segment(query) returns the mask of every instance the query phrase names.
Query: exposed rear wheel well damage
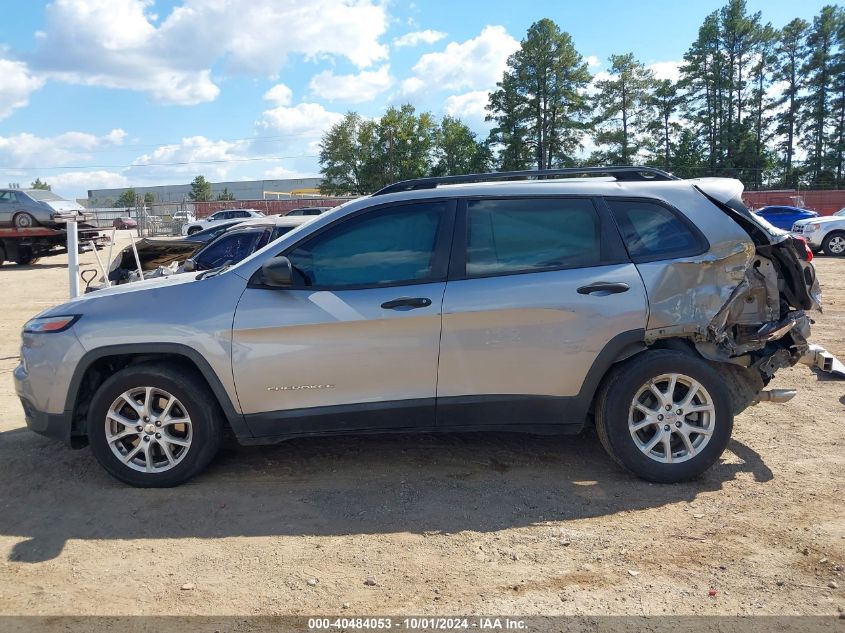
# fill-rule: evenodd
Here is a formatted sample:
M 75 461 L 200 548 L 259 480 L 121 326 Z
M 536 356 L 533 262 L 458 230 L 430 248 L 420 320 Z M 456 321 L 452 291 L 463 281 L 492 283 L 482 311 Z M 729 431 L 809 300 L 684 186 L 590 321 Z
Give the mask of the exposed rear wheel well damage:
M 590 408 L 590 415 L 593 416 L 597 405 L 597 400 L 603 392 L 603 387 L 615 369 L 641 355 L 662 350 L 676 351 L 694 358 L 716 370 L 722 377 L 730 396 L 732 412 L 735 416 L 758 401 L 760 392 L 764 389 L 769 379 L 761 374 L 757 368 L 745 367 L 736 364 L 711 360 L 705 357 L 697 350 L 694 342 L 688 338 L 674 337 L 660 339 L 649 345 L 642 343 L 635 346 L 629 346 L 621 351 L 602 379 L 594 395 Z

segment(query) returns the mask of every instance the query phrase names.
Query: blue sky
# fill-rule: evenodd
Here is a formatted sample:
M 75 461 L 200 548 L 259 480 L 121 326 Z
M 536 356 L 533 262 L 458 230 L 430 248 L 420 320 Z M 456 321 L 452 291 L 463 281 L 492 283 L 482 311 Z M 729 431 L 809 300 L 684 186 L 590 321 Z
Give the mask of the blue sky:
M 548 16 L 569 32 L 594 73 L 601 73 L 610 54 L 631 51 L 659 75 L 672 76 L 706 15 L 724 3 L 711 1 L 627 0 L 534 2 L 488 1 L 262 0 L 54 0 L 0 0 L 0 11 L 6 27 L 0 35 L 0 184 L 45 179 L 67 197 L 83 197 L 91 187 L 185 183 L 200 173 L 215 181 L 317 175 L 316 144 L 321 133 L 349 109 L 374 117 L 392 103 L 411 102 L 420 109 L 460 116 L 483 135 L 483 105 L 508 56 L 533 21 Z M 818 1 L 748 0 L 749 10 L 763 12 L 763 19 L 779 28 L 796 16 L 810 20 L 825 3 Z

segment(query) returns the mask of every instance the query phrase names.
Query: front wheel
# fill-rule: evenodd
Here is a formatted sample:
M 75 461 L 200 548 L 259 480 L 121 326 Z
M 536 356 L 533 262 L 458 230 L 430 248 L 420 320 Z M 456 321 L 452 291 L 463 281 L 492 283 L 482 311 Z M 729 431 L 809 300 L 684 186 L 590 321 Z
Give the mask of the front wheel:
M 823 241 L 823 249 L 827 255 L 840 257 L 845 256 L 845 232 L 839 231 L 834 231 L 826 236 Z
M 192 227 L 188 229 L 187 234 L 189 236 L 199 232 L 202 230 L 200 227 Z
M 703 360 L 681 352 L 666 350 L 654 350 L 644 352 L 616 366 L 607 377 L 597 397 L 596 426 L 600 442 L 615 461 L 642 478 L 660 483 L 674 483 L 697 477 L 717 461 L 725 449 L 732 433 L 733 417 L 729 394 L 722 376 Z
M 111 475 L 128 484 L 140 487 L 169 487 L 183 483 L 204 469 L 218 452 L 222 423 L 220 410 L 213 395 L 203 380 L 193 371 L 160 363 L 143 363 L 122 369 L 105 381 L 92 398 L 88 416 L 88 439 L 97 460 Z

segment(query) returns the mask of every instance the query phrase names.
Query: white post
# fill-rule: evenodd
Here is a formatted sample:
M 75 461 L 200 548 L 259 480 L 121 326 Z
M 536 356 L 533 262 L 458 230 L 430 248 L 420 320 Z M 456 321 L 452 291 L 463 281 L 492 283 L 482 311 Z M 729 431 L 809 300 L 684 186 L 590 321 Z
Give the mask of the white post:
M 70 288 L 70 298 L 73 299 L 79 296 L 79 259 L 78 240 L 77 223 L 75 219 L 70 219 L 66 222 L 68 261 L 68 265 Z

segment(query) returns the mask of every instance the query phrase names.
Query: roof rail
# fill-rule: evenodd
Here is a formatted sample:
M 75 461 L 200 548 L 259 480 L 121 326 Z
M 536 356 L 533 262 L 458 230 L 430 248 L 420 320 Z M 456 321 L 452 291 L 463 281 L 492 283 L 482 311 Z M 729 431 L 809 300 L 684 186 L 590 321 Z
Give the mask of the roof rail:
M 375 192 L 373 196 L 412 190 L 435 188 L 439 185 L 484 182 L 503 180 L 534 179 L 541 179 L 563 176 L 602 175 L 613 176 L 619 181 L 656 181 L 679 180 L 679 178 L 668 172 L 650 167 L 622 166 L 609 166 L 607 167 L 589 167 L 512 171 L 422 178 L 401 181 L 387 186 Z

